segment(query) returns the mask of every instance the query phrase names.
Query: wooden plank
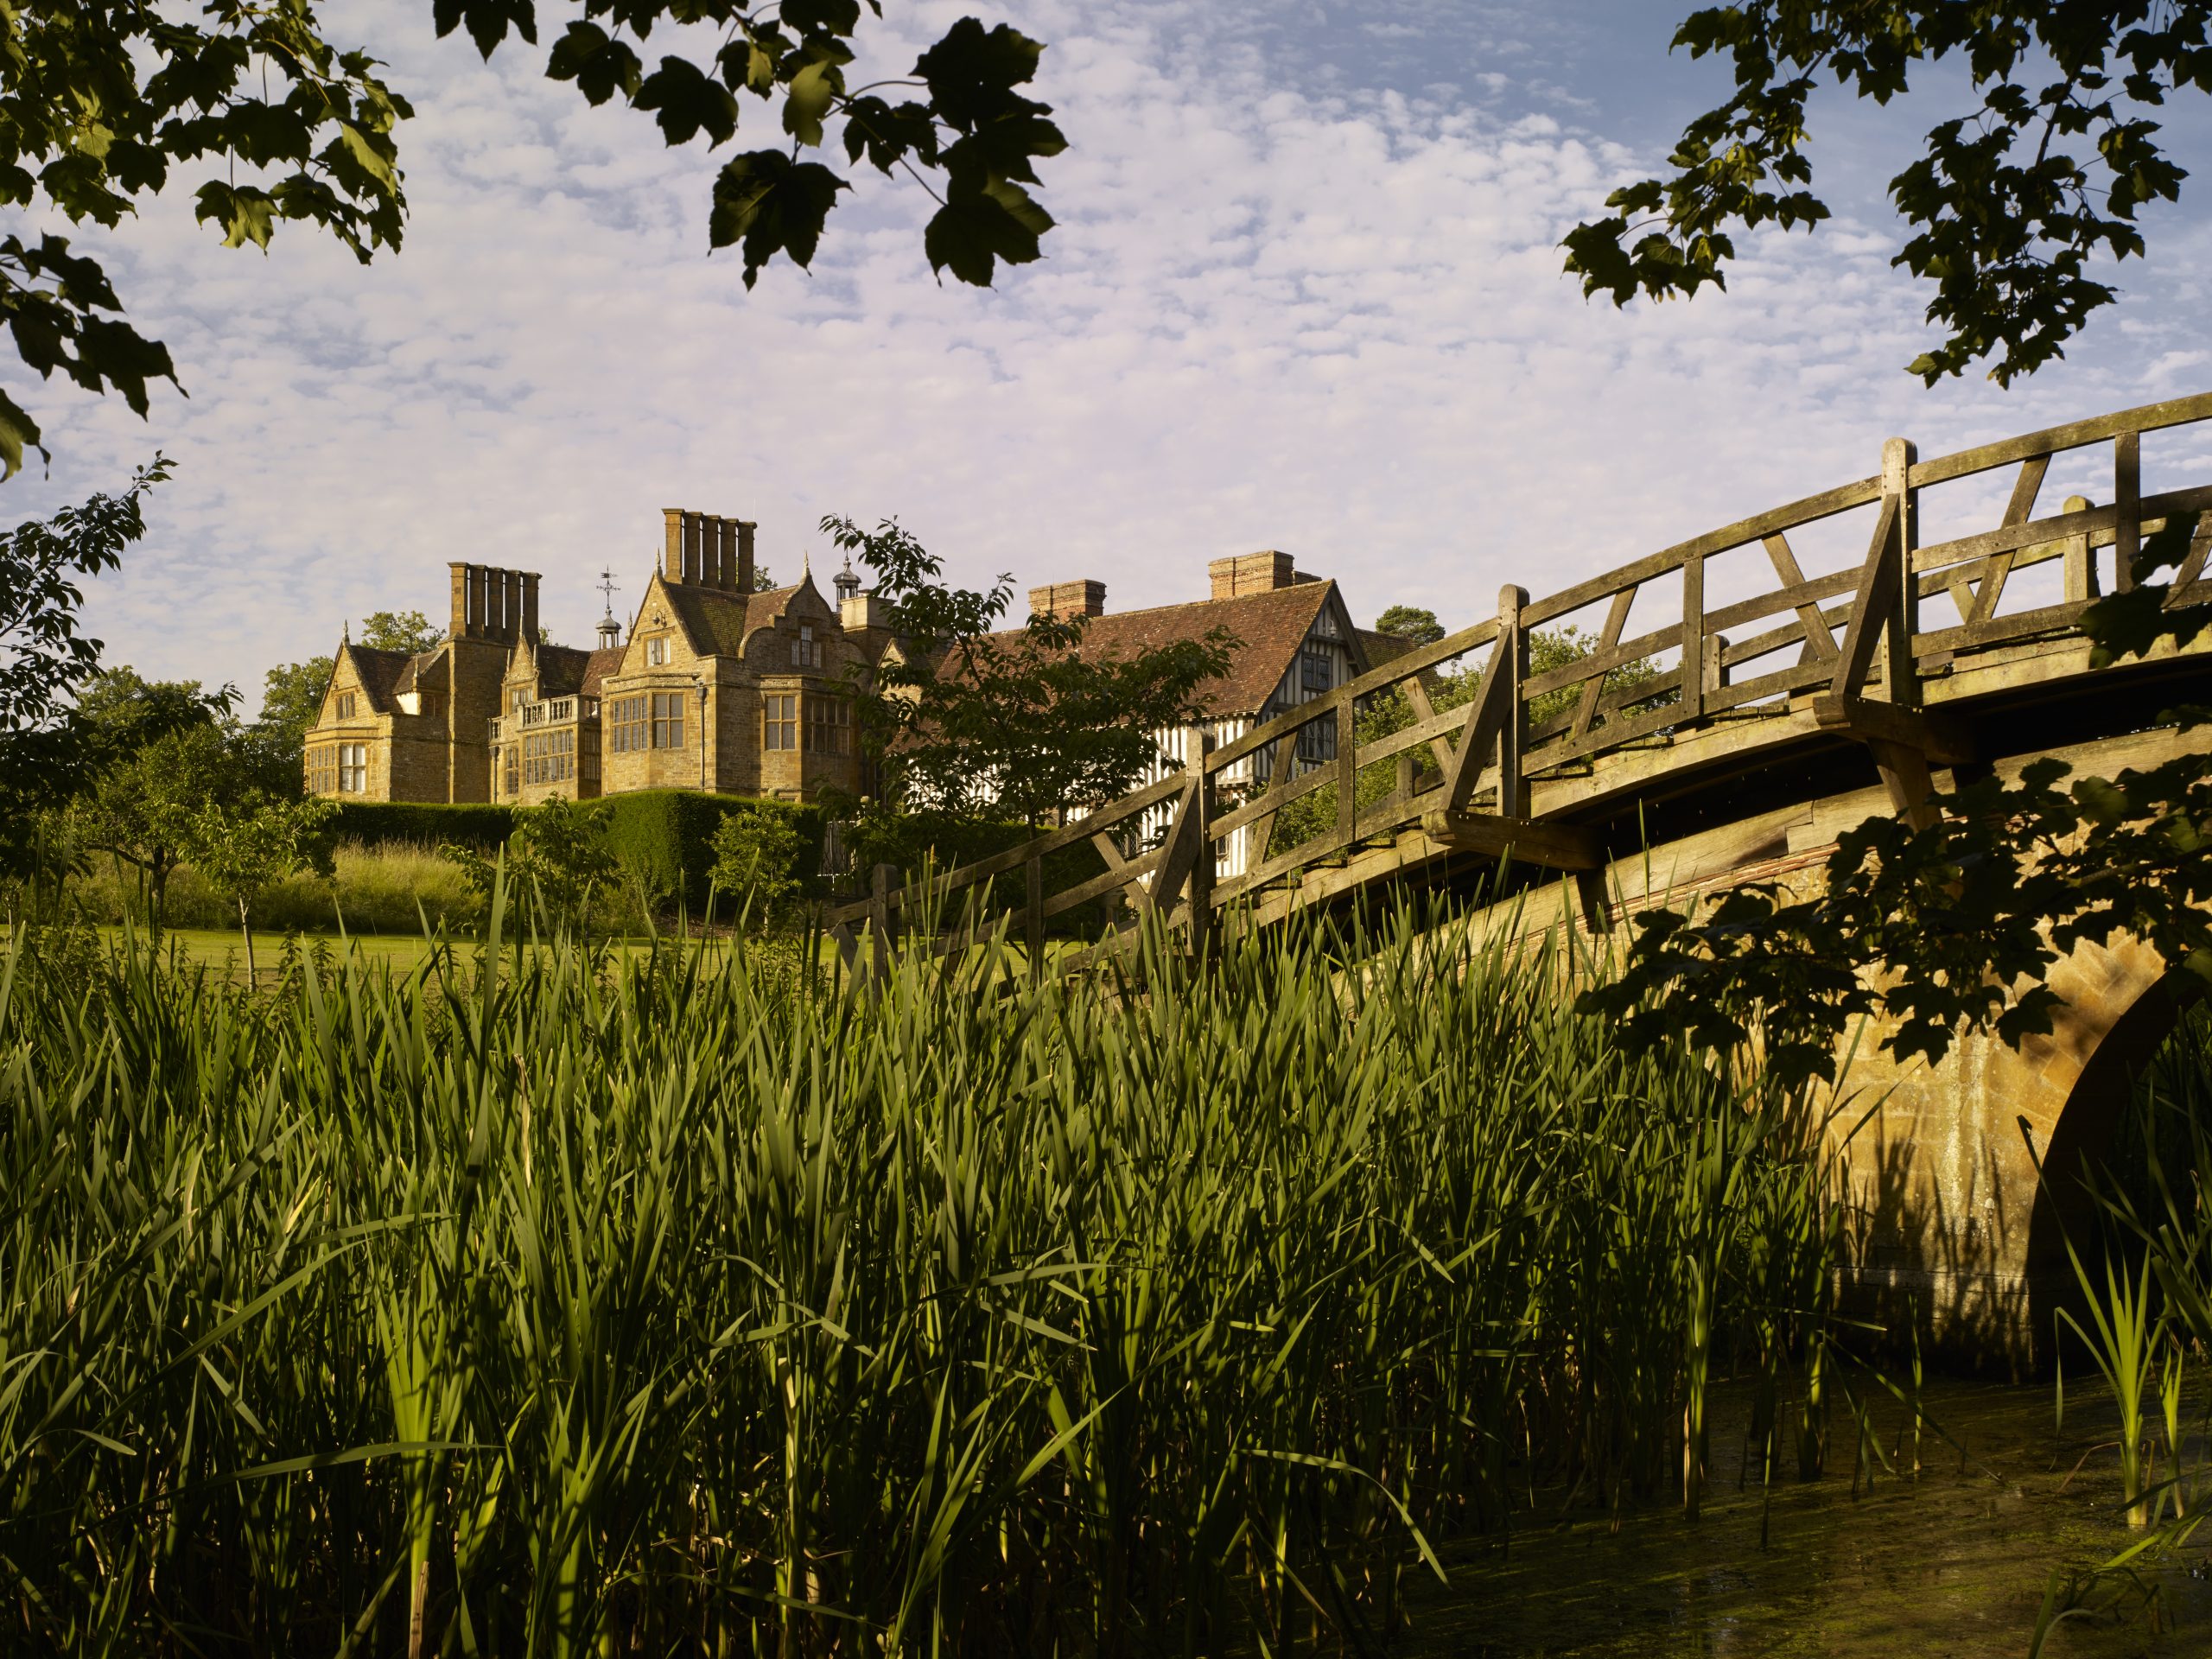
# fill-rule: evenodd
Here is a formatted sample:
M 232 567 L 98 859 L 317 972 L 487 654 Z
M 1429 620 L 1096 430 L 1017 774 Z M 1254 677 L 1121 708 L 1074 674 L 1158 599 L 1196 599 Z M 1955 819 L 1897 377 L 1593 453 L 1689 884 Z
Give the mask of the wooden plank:
M 1527 590 L 1510 584 L 1501 590 L 1499 607 L 1500 647 L 1506 652 L 1510 679 L 1502 693 L 1497 763 L 1498 767 L 1497 810 L 1510 816 L 1525 816 L 1524 753 L 1527 747 L 1527 706 L 1524 690 L 1529 662 L 1529 631 L 1522 624 L 1521 613 L 1528 601 Z M 1464 808 L 1469 798 L 1464 794 L 1451 805 Z
M 1091 843 L 1107 866 L 1109 872 L 1121 872 L 1126 868 L 1127 861 L 1113 838 L 1103 833 L 1090 836 Z
M 1340 699 L 1353 702 L 1390 688 L 1426 670 L 1494 641 L 1497 625 L 1491 618 L 1450 635 L 1439 641 L 1392 658 L 1382 665 L 1352 679 L 1328 696 L 1299 705 L 1214 750 L 1206 761 L 1207 771 L 1217 772 L 1284 735 L 1292 734 Z
M 2088 601 L 2069 601 L 1958 627 L 1923 632 L 1916 640 L 1916 653 L 1923 656 L 1941 652 L 1961 652 L 2073 628 Z
M 1898 537 L 1897 534 L 1901 500 L 1897 495 L 1885 498 L 1854 602 L 1844 643 L 1835 663 L 1831 685 L 1836 693 L 1855 693 L 1864 683 L 1900 586 L 1897 577 Z
M 1914 464 L 1909 482 L 1915 488 L 1925 487 L 2026 459 L 2037 454 L 2050 454 L 2106 441 L 2124 431 L 2140 433 L 2212 418 L 2212 394 L 2199 394 L 2074 422 Z
M 2115 499 L 2114 504 L 2115 593 L 2127 593 L 2135 586 L 2134 565 L 2140 549 L 2142 505 L 2140 498 L 2140 433 L 2128 430 L 2116 435 L 2114 448 Z
M 2200 579 L 2207 561 L 2208 553 L 2212 551 L 2212 513 L 2200 515 L 2189 549 L 2171 582 L 2164 608 L 2177 608 L 2182 602 L 2182 595 Z
M 1524 609 L 1523 624 L 1532 628 L 1576 611 L 1625 588 L 1637 585 L 1675 570 L 1690 556 L 1712 556 L 1759 540 L 1770 533 L 1796 528 L 1876 501 L 1882 493 L 1878 476 L 1853 481 L 1715 530 L 1536 601 Z
M 1717 713 L 1829 683 L 1833 671 L 1826 661 L 1799 662 L 1798 664 L 1717 690 L 1710 697 L 1708 713 Z
M 1142 894 L 1141 878 L 1157 869 L 1166 852 L 1163 844 L 1126 863 L 1120 871 L 1108 871 L 1046 898 L 1044 912 L 1047 918 L 1095 900 L 1107 893 L 1127 887 Z
M 1200 842 L 1200 773 L 1187 774 L 1162 851 L 1162 857 L 1147 896 L 1152 909 L 1165 913 L 1180 899 L 1198 856 Z
M 1601 655 L 1617 646 L 1638 589 L 1630 587 L 1614 595 L 1594 655 Z M 1597 710 L 1597 702 L 1605 685 L 1603 672 L 1595 675 L 1586 682 L 1573 716 L 1572 734 L 1578 736 L 1589 730 Z M 1529 696 L 1539 695 L 1531 685 Z
M 1681 677 L 1683 711 L 1686 717 L 1694 720 L 1702 715 L 1707 687 L 1703 662 L 1707 624 L 1703 600 L 1704 557 L 1701 554 L 1687 556 L 1682 566 L 1682 602 Z
M 1465 805 L 1471 792 L 1475 778 L 1486 763 L 1503 721 L 1503 702 L 1511 687 L 1510 663 L 1514 643 L 1503 638 L 1496 645 L 1476 694 L 1465 708 L 1461 721 L 1461 734 L 1444 781 L 1446 801 L 1455 810 Z
M 1792 601 L 1802 627 L 1806 647 L 1812 658 L 1832 662 L 1838 653 L 1837 645 L 1822 617 L 1815 599 L 1827 596 L 1821 594 L 1801 602 Z M 1808 586 L 1790 544 L 1781 532 L 1761 538 L 1785 593 Z M 1721 621 L 1715 626 L 1730 626 L 1730 622 Z
M 1403 683 L 1403 690 L 1416 716 L 1416 727 L 1422 727 L 1439 716 L 1422 677 L 1416 675 Z M 1428 739 L 1432 755 L 1440 773 L 1449 770 L 1452 753 L 1448 743 L 1440 735 Z
M 1290 802 L 1328 785 L 1333 779 L 1332 772 L 1317 767 L 1300 774 L 1290 769 L 1281 773 L 1286 781 L 1279 787 L 1272 787 L 1256 799 L 1219 817 L 1213 828 L 1216 835 L 1228 835 L 1249 823 L 1256 823 L 1271 817 Z
M 1489 814 L 1439 810 L 1426 813 L 1421 821 L 1422 832 L 1432 841 L 1456 850 L 1473 852 L 1552 869 L 1586 870 L 1599 868 L 1605 862 L 1602 839 L 1586 827 Z
M 2019 525 L 2008 526 L 1917 549 L 1913 562 L 1916 571 L 1936 569 L 2004 550 L 2016 550 L 2087 532 L 2101 545 L 2112 545 L 2119 519 L 2116 506 L 2088 507 Z M 2143 498 L 2139 503 L 2140 520 L 2145 525 L 2174 513 L 2195 514 L 2212 508 L 2212 486 L 2196 486 Z
M 1358 760 L 1353 707 L 1348 701 L 1338 707 L 1336 728 L 1336 751 L 1333 767 L 1337 789 L 1337 822 L 1340 830 L 1350 830 L 1356 821 Z
M 1957 717 L 1865 698 L 1832 694 L 1815 697 L 1812 706 L 1815 719 L 1822 729 L 1841 733 L 1867 743 L 1878 741 L 1915 748 L 1937 765 L 1954 766 L 1969 763 L 1976 756 L 1970 730 Z
M 1972 587 L 1970 601 L 1960 603 L 1961 621 L 1969 624 L 1986 620 L 1993 614 L 2011 572 L 2022 563 L 2019 551 L 2007 550 L 1992 554 L 1986 559 L 1979 581 Z M 2000 524 L 2007 527 L 2029 523 L 2051 458 L 2046 453 L 2024 459 Z

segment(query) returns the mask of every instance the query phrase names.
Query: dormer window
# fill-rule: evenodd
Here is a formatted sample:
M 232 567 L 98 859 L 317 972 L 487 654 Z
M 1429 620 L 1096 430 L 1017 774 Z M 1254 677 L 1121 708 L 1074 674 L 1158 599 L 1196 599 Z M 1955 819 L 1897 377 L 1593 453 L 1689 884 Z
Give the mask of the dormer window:
M 659 667 L 667 665 L 670 660 L 669 640 L 666 636 L 658 636 L 647 639 L 645 648 L 645 661 L 648 667 Z
M 349 691 L 338 694 L 336 701 L 336 717 L 343 721 L 354 717 L 356 704 L 356 694 Z
M 822 664 L 821 644 L 815 637 L 811 625 L 801 624 L 797 636 L 791 642 L 791 663 L 793 666 L 819 668 Z

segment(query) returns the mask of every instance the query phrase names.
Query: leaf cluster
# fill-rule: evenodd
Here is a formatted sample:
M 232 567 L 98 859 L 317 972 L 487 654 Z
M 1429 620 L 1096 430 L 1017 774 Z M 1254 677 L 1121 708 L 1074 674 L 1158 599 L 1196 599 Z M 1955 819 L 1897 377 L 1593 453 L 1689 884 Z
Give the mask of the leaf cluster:
M 1023 187 L 1038 183 L 1034 163 L 1065 148 L 1049 107 L 1020 91 L 1034 78 L 1043 46 L 1011 28 L 961 17 L 900 77 L 857 82 L 851 71 L 865 17 L 880 17 L 879 1 L 789 0 L 753 6 L 724 0 L 588 0 L 549 48 L 548 76 L 573 83 L 594 106 L 618 98 L 652 115 L 671 147 L 703 138 L 711 149 L 734 140 L 745 96 L 779 105 L 783 141 L 733 156 L 715 177 L 708 228 L 711 247 L 740 246 L 747 287 L 778 253 L 809 267 L 829 215 L 850 181 L 807 153 L 837 143 L 848 163 L 909 175 L 939 202 L 924 235 L 931 269 L 981 286 L 991 283 L 996 264 L 1033 262 L 1052 219 Z M 486 57 L 512 32 L 534 43 L 538 23 L 531 0 L 435 0 L 440 34 L 463 26 Z M 710 58 L 665 53 L 649 67 L 643 48 L 656 23 L 707 25 L 716 35 Z
M 1908 366 L 1929 385 L 1986 357 L 2001 385 L 2050 361 L 2116 290 L 2090 274 L 2093 263 L 2144 252 L 2138 212 L 2158 200 L 2176 200 L 2186 173 L 2162 147 L 2152 111 L 2181 91 L 2212 92 L 2211 5 L 2197 0 L 1880 0 L 1872 4 L 1757 0 L 1691 14 L 1672 41 L 1694 57 L 1726 56 L 1733 69 L 1734 95 L 1688 123 L 1669 159 L 1671 175 L 1633 182 L 1608 196 L 1611 216 L 1579 225 L 1565 239 L 1567 270 L 1622 306 L 1640 293 L 1657 300 L 1726 286 L 1726 266 L 1738 254 L 1731 230 L 1814 228 L 1831 213 L 1814 191 L 1807 106 L 1824 79 L 1885 107 L 1940 63 L 1962 66 L 1979 105 L 1929 129 L 1922 156 L 1890 181 L 1890 195 L 1913 232 L 1892 262 L 1936 285 L 1925 316 L 1945 337 Z
M 830 517 L 821 529 L 875 572 L 875 591 L 888 608 L 899 645 L 876 669 L 870 686 L 856 689 L 863 741 L 876 758 L 884 793 L 903 805 L 966 817 L 1013 817 L 1033 825 L 1092 808 L 1125 791 L 1163 759 L 1156 734 L 1205 718 L 1206 683 L 1227 671 L 1236 639 L 1224 629 L 1128 654 L 1087 645 L 1088 618 L 1033 615 L 1018 629 L 1001 626 L 1014 599 L 1011 576 L 1001 575 L 988 591 L 944 586 L 940 562 L 893 520 L 866 531 L 849 519 Z
M 392 130 L 412 111 L 379 77 L 368 54 L 332 47 L 307 0 L 213 0 L 190 22 L 142 0 L 120 4 L 0 7 L 0 205 L 112 229 L 147 195 L 162 191 L 179 163 L 212 163 L 196 190 L 197 217 L 222 229 L 226 245 L 267 247 L 280 221 L 315 225 L 334 235 L 365 263 L 376 248 L 399 245 L 405 205 Z M 143 416 L 149 380 L 176 380 L 168 352 L 122 319 L 122 305 L 100 264 L 50 232 L 33 242 L 14 234 L 0 241 L 0 308 L 22 363 L 48 378 L 57 371 L 88 391 L 118 391 Z M 0 391 L 0 468 L 14 473 L 40 428 L 15 400 Z

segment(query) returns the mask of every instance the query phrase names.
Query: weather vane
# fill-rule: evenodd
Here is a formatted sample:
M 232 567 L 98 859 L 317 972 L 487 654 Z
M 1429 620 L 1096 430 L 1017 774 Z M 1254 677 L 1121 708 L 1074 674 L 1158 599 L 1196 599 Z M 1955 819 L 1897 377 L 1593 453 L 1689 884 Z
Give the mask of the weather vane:
M 597 586 L 605 597 L 604 614 L 612 618 L 612 598 L 619 589 L 619 585 L 614 580 L 611 569 L 602 568 L 601 581 Z

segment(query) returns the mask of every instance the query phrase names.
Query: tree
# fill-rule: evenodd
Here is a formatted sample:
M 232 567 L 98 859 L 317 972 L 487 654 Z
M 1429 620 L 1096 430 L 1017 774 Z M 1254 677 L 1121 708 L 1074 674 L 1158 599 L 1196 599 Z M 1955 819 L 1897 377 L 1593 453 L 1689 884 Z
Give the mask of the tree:
M 58 809 L 86 784 L 92 763 L 75 700 L 98 668 L 100 642 L 83 634 L 79 626 L 83 581 L 119 565 L 124 550 L 145 533 L 141 499 L 168 475 L 168 461 L 159 455 L 118 495 L 99 494 L 44 521 L 27 521 L 0 535 L 0 873 L 20 880 L 49 867 L 50 827 L 40 829 L 41 816 Z
M 1377 617 L 1374 626 L 1376 632 L 1407 640 L 1416 645 L 1430 644 L 1445 637 L 1446 632 L 1433 610 L 1401 604 L 1390 607 Z
M 251 926 L 252 906 L 261 895 L 305 868 L 327 877 L 331 870 L 331 851 L 322 830 L 337 809 L 334 803 L 323 799 L 273 800 L 251 794 L 240 801 L 209 798 L 188 821 L 185 843 L 193 867 L 212 888 L 235 905 L 244 939 L 251 988 L 257 983 Z
M 149 931 L 157 937 L 164 925 L 166 887 L 177 865 L 186 860 L 200 814 L 209 802 L 237 794 L 237 772 L 221 731 L 211 721 L 167 731 L 105 768 L 87 798 L 78 808 L 84 844 L 138 870 Z
M 1147 768 L 1162 761 L 1158 734 L 1204 718 L 1205 683 L 1226 672 L 1236 639 L 1224 629 L 1130 655 L 1084 649 L 1087 618 L 1033 615 L 1019 630 L 998 631 L 1014 596 L 1011 576 L 1002 575 L 988 593 L 941 586 L 941 563 L 892 519 L 866 532 L 847 518 L 823 519 L 821 530 L 876 572 L 875 593 L 887 604 L 900 650 L 880 664 L 871 684 L 853 687 L 861 709 L 861 734 L 876 760 L 885 794 L 899 804 L 963 817 L 1007 817 L 1033 826 L 1099 805 L 1128 790 Z
M 774 146 L 733 154 L 715 179 L 705 225 L 709 248 L 740 247 L 746 287 L 778 253 L 807 267 L 847 179 L 804 152 L 841 143 L 848 163 L 908 175 L 939 200 L 923 241 L 932 270 L 987 286 L 998 264 L 1034 261 L 1052 220 L 1023 188 L 1037 182 L 1033 163 L 1065 148 L 1048 108 L 1017 91 L 1034 77 L 1042 46 L 1006 26 L 962 17 L 902 75 L 864 82 L 849 74 L 863 31 L 861 1 L 575 0 L 550 16 L 545 73 L 599 106 L 616 98 L 653 117 L 668 144 L 728 145 L 740 128 L 741 94 L 778 107 Z M 183 166 L 207 163 L 195 194 L 198 218 L 221 231 L 226 246 L 268 248 L 279 223 L 320 226 L 365 262 L 402 242 L 407 208 L 395 132 L 412 108 L 383 80 L 369 52 L 333 46 L 307 0 L 273 5 L 213 4 L 193 22 L 142 0 L 118 4 L 0 8 L 0 202 L 35 219 L 52 214 L 111 229 Z M 118 391 L 143 416 L 149 383 L 178 378 L 168 349 L 137 332 L 101 264 L 51 232 L 0 239 L 0 304 L 23 365 L 49 378 L 57 370 L 87 391 Z M 486 59 L 512 36 L 535 47 L 540 22 L 534 0 L 431 0 L 439 35 L 463 29 Z M 669 52 L 649 71 L 639 51 L 656 24 L 714 26 L 710 58 Z M 41 429 L 19 403 L 0 391 L 0 477 L 15 472 Z
M 772 928 L 780 923 L 800 891 L 799 868 L 804 845 L 790 813 L 766 804 L 737 809 L 723 815 L 709 843 L 715 858 L 711 874 L 716 888 L 737 902 L 743 914 L 759 927 Z
M 397 613 L 381 611 L 370 613 L 363 622 L 359 644 L 374 649 L 400 652 L 413 657 L 433 649 L 444 639 L 444 632 L 434 626 L 421 610 Z
M 580 934 L 588 929 L 591 905 L 599 889 L 617 873 L 617 861 L 606 842 L 604 806 L 553 798 L 536 806 L 518 810 L 503 858 L 494 860 L 471 848 L 448 844 L 440 851 L 460 868 L 474 889 L 487 899 L 494 894 L 502 870 L 509 887 L 532 894 L 555 927 L 575 926 Z
M 318 719 L 334 666 L 334 658 L 324 654 L 296 664 L 282 664 L 266 671 L 260 715 L 249 729 L 251 742 L 266 755 L 266 770 L 272 775 L 281 769 L 288 772 L 293 792 L 301 788 L 305 734 Z
M 1734 71 L 1733 97 L 1689 122 L 1669 160 L 1672 175 L 1626 186 L 1607 198 L 1613 215 L 1580 225 L 1566 238 L 1567 270 L 1618 305 L 1725 287 L 1734 227 L 1815 228 L 1830 212 L 1813 191 L 1807 105 L 1822 77 L 1886 107 L 1948 61 L 1961 65 L 1978 102 L 1931 127 L 1920 157 L 1890 181 L 1890 196 L 1914 232 L 1891 262 L 1936 284 L 1926 319 L 1946 332 L 1942 343 L 1908 366 L 1929 385 L 1991 357 L 1990 376 L 2005 386 L 2050 360 L 2117 290 L 2088 274 L 2093 259 L 2142 254 L 2139 209 L 2177 197 L 2185 173 L 2160 147 L 2152 112 L 2173 92 L 2212 91 L 2211 4 L 2203 0 L 2007 0 L 2004 4 L 1961 4 L 1954 0 L 1872 0 L 1872 4 L 1752 0 L 1692 13 L 1672 41 L 1695 57 L 1725 54 Z

